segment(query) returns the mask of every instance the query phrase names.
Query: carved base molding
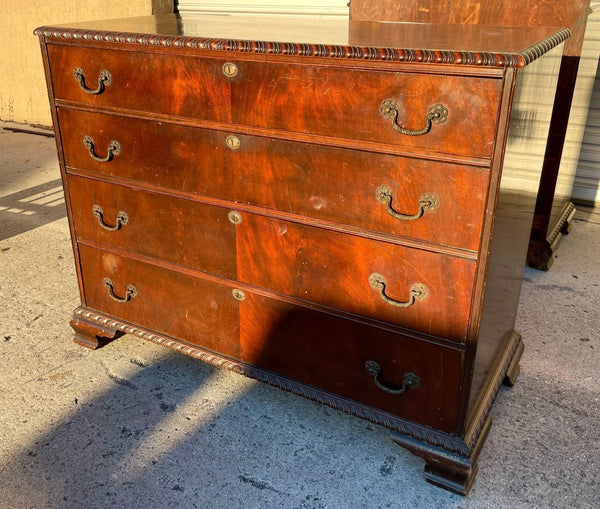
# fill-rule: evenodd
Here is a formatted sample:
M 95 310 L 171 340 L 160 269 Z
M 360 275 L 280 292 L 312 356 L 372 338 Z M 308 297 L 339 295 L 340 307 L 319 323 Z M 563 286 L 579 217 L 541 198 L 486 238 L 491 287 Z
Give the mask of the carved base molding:
M 572 227 L 572 220 L 576 212 L 574 204 L 570 202 L 563 208 L 561 213 L 552 227 L 548 232 L 545 242 L 534 241 L 530 241 L 527 257 L 527 265 L 532 268 L 545 271 L 549 270 L 553 263 L 553 256 L 561 240 L 563 234 L 568 234 Z
M 453 492 L 462 495 L 467 495 L 470 490 L 478 469 L 477 460 L 491 426 L 491 419 L 489 415 L 485 420 L 474 448 L 468 458 L 454 453 L 447 453 L 429 445 L 393 431 L 391 438 L 396 444 L 406 449 L 413 454 L 424 459 L 425 463 L 424 477 L 429 482 Z
M 70 322 L 71 326 L 75 332 L 75 336 L 73 341 L 81 346 L 94 350 L 101 347 L 124 334 L 124 333 L 115 328 L 109 326 L 76 314 L 74 314 Z
M 521 337 L 514 332 L 508 340 L 510 344 L 498 361 L 492 376 L 476 406 L 475 417 L 471 419 L 472 424 L 464 439 L 423 426 L 285 377 L 221 355 L 191 344 L 116 319 L 79 306 L 74 310 L 71 325 L 76 332 L 75 343 L 95 349 L 124 334 L 130 334 L 222 368 L 241 374 L 383 426 L 392 430 L 391 438 L 394 442 L 426 460 L 425 477 L 428 481 L 460 494 L 467 495 L 477 470 L 477 458 L 491 425 L 490 410 L 501 385 L 508 378 L 513 384 L 518 374 L 518 365 L 522 349 Z
M 547 240 L 551 246 L 557 245 L 558 241 L 555 240 L 561 235 L 558 234 L 567 234 L 571 231 L 572 225 L 572 220 L 576 212 L 576 209 L 573 203 L 569 202 L 564 208 L 561 214 L 554 225 L 548 236 Z
M 470 490 L 478 469 L 478 458 L 491 426 L 492 421 L 490 414 L 494 401 L 502 385 L 513 386 L 520 371 L 519 364 L 524 347 L 520 335 L 513 331 L 506 339 L 506 347 L 496 362 L 487 379 L 474 407 L 470 420 L 470 424 L 464 439 L 464 447 L 468 452 L 467 456 L 449 452 L 424 442 L 415 440 L 408 436 L 392 431 L 392 441 L 425 460 L 425 469 L 424 474 L 426 481 L 461 495 L 467 495 Z

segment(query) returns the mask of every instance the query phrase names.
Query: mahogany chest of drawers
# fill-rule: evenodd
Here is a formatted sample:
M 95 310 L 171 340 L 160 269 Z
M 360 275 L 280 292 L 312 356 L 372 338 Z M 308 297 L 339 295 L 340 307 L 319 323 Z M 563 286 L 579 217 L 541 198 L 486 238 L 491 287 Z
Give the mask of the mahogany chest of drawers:
M 316 21 L 303 29 L 297 22 L 171 15 L 39 28 L 82 299 L 71 320 L 79 344 L 94 348 L 127 332 L 390 427 L 393 440 L 426 460 L 426 479 L 454 491 L 466 494 L 476 473 L 477 458 L 490 426 L 489 410 L 502 382 L 514 382 L 522 347 L 514 322 L 560 55 L 568 30 L 556 29 Z M 510 156 L 520 144 L 533 154 L 526 172 Z

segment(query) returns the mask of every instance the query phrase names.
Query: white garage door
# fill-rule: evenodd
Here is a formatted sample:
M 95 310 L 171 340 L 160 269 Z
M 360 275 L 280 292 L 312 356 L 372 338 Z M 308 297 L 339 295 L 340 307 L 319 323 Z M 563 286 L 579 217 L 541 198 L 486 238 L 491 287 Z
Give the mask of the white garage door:
M 600 203 L 600 67 L 596 75 L 581 148 L 573 192 L 573 199 L 577 201 Z M 595 11 L 588 24 L 588 33 L 596 42 L 600 41 L 600 18 Z
M 600 203 L 600 70 L 598 66 L 598 54 L 600 50 L 600 2 L 592 2 L 593 13 L 589 16 L 586 31 L 586 37 L 583 47 L 577 86 L 581 94 L 579 104 L 573 104 L 569 128 L 576 132 L 580 124 L 583 128 L 583 138 L 579 155 L 572 197 L 574 201 L 589 203 Z M 591 97 L 588 111 L 586 101 L 591 91 Z M 564 150 L 568 150 L 567 144 Z M 587 92 L 592 86 L 592 90 Z

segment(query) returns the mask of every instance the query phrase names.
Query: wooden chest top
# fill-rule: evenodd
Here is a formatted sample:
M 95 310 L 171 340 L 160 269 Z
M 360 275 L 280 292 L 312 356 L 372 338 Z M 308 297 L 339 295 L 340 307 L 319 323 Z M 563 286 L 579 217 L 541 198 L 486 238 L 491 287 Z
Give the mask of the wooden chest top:
M 431 63 L 501 67 L 523 67 L 569 37 L 569 30 L 551 27 L 498 26 L 406 23 L 400 22 L 354 21 L 322 19 L 304 23 L 284 18 L 265 23 L 259 18 L 227 16 L 165 14 L 145 17 L 95 21 L 38 28 L 34 33 L 47 37 L 75 41 L 115 42 L 129 44 L 259 54 L 308 57 L 324 57 L 368 61 Z

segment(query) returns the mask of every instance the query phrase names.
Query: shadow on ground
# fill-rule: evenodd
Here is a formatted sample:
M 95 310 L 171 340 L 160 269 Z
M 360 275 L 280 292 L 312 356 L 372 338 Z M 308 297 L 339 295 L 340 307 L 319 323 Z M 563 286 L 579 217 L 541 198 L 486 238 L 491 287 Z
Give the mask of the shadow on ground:
M 60 179 L 56 179 L 4 196 L 0 196 L 0 241 L 9 238 L 60 219 L 66 216 L 66 212 L 62 185 Z

